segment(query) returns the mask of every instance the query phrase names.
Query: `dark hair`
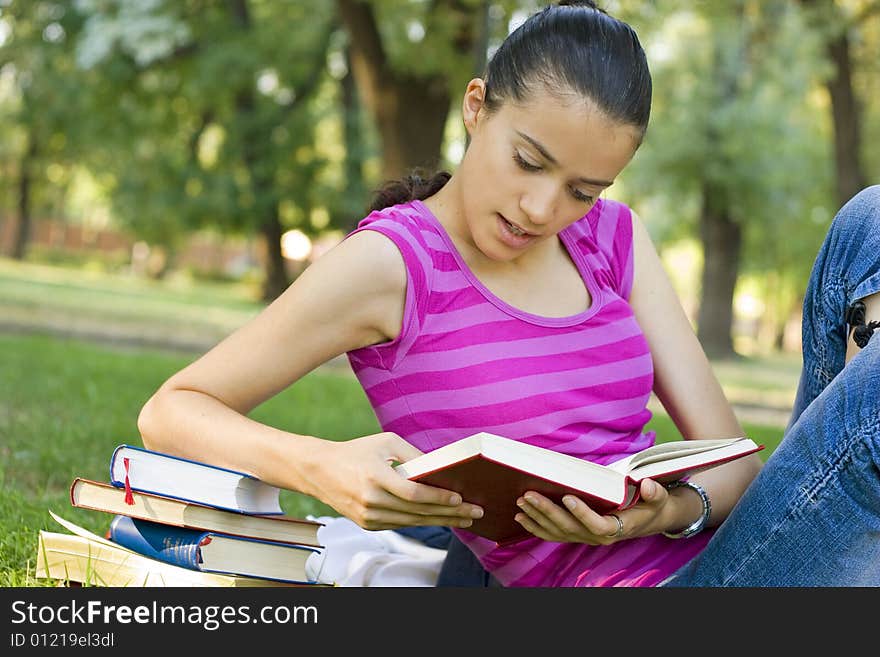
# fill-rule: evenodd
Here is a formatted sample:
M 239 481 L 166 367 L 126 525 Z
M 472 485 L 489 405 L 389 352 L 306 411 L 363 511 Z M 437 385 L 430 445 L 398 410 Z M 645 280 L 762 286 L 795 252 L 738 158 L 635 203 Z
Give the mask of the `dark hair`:
M 554 94 L 563 99 L 576 95 L 590 100 L 612 120 L 638 129 L 642 138 L 649 122 L 652 91 L 652 82 L 645 54 L 634 30 L 626 23 L 611 16 L 590 0 L 559 1 L 532 15 L 506 38 L 488 62 L 484 77 L 486 88 L 483 106 L 490 112 L 496 111 L 507 101 L 524 102 L 537 90 Z M 451 176 L 445 172 L 440 172 L 426 181 L 421 173 L 387 183 L 376 193 L 370 208 L 376 210 L 413 199 L 423 199 L 437 192 Z
M 533 15 L 507 37 L 488 63 L 485 77 L 486 89 L 484 103 L 488 111 L 495 110 L 508 100 L 525 101 L 539 84 L 544 91 L 566 97 L 572 92 L 589 99 L 612 120 L 638 128 L 643 135 L 647 127 L 651 108 L 652 82 L 645 55 L 635 31 L 627 24 L 613 17 L 589 1 L 577 1 L 550 6 Z
M 442 188 L 452 175 L 448 172 L 441 171 L 431 174 L 420 169 L 416 169 L 401 179 L 388 181 L 375 192 L 369 207 L 370 212 L 383 209 L 390 206 L 415 199 L 421 200 L 430 197 Z

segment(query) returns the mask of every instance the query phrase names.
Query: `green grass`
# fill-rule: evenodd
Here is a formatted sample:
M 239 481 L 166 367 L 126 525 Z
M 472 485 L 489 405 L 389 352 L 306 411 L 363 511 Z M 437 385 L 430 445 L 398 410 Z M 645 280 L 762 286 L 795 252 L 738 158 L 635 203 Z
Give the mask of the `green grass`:
M 123 275 L 29 263 L 22 263 L 0 258 L 0 324 L 13 324 L 43 327 L 72 334 L 87 333 L 111 337 L 120 335 L 154 342 L 169 341 L 205 346 L 217 341 L 258 313 L 264 304 L 258 301 L 258 290 L 251 285 L 195 281 L 182 277 L 159 281 Z
M 782 437 L 784 427 L 777 425 L 771 425 L 742 422 L 746 435 L 758 443 L 765 445 L 765 449 L 759 453 L 764 461 L 778 445 Z M 664 442 L 681 438 L 680 434 L 671 419 L 663 413 L 655 413 L 654 417 L 646 426 L 646 430 L 655 430 L 657 437 L 657 442 Z
M 69 507 L 68 487 L 75 476 L 107 481 L 109 457 L 116 445 L 127 442 L 140 444 L 135 422 L 141 405 L 166 378 L 189 362 L 190 358 L 158 351 L 109 349 L 84 342 L 40 336 L 0 335 L 0 552 L 0 586 L 21 585 L 33 567 L 38 529 L 60 530 L 48 514 L 49 509 L 100 535 L 108 527 L 110 516 Z M 275 426 L 338 440 L 376 432 L 379 426 L 360 387 L 351 376 L 320 371 L 312 373 L 295 385 L 254 410 L 252 417 Z M 313 498 L 285 490 L 282 495 L 282 506 L 290 515 L 335 515 L 334 511 Z

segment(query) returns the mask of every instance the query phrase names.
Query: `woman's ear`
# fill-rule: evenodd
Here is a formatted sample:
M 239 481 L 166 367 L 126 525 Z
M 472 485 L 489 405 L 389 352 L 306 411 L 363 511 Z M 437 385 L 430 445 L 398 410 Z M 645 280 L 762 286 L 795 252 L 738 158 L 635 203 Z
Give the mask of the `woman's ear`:
M 485 84 L 483 80 L 479 78 L 474 78 L 468 84 L 462 102 L 462 116 L 464 125 L 469 135 L 472 135 L 484 106 L 485 94 Z

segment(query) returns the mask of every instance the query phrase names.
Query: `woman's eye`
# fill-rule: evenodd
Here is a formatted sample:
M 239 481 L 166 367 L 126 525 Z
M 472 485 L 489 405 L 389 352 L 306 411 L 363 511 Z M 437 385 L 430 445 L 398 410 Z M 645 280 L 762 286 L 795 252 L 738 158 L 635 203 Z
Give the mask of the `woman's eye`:
M 542 170 L 541 166 L 533 164 L 522 157 L 518 151 L 514 151 L 513 158 L 517 165 L 522 169 L 529 172 L 534 172 Z M 569 188 L 573 198 L 584 203 L 591 204 L 595 201 L 595 197 L 584 193 L 574 188 Z
M 521 169 L 528 171 L 537 171 L 541 169 L 541 167 L 537 165 L 531 163 L 524 159 L 519 153 L 520 152 L 515 151 L 513 157 L 514 160 Z
M 593 203 L 596 197 L 589 195 L 585 194 L 577 189 L 572 189 L 571 192 L 573 197 L 577 200 L 586 203 Z

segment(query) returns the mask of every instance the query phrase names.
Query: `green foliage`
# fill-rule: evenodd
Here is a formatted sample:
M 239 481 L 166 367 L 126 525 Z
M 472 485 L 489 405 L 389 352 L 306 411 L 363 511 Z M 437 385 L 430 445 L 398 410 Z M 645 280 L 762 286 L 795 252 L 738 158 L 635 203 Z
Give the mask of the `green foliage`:
M 687 216 L 676 213 L 651 223 L 657 238 L 674 240 L 693 230 L 696 209 L 688 200 L 698 196 L 704 186 L 720 191 L 724 198 L 715 200 L 730 208 L 734 218 L 744 226 L 757 226 L 762 237 L 759 249 L 753 241 L 745 259 L 765 267 L 777 260 L 766 248 L 766 236 L 789 233 L 794 224 L 810 237 L 823 229 L 801 221 L 808 210 L 827 198 L 832 183 L 827 165 L 830 143 L 824 109 L 811 101 L 812 83 L 820 66 L 820 42 L 806 30 L 801 14 L 788 3 L 708 3 L 669 15 L 655 28 L 647 26 L 642 30 L 654 78 L 654 108 L 647 138 L 626 177 L 629 187 L 637 186 L 636 196 L 659 196 L 671 199 L 670 208 L 684 201 Z M 733 7 L 745 4 L 748 11 L 738 15 Z
M 224 232 L 254 234 L 274 219 L 313 235 L 327 228 L 348 228 L 362 215 L 368 189 L 377 183 L 377 129 L 356 105 L 343 106 L 348 36 L 338 23 L 334 3 L 299 0 L 77 0 L 0 2 L 0 216 L 16 217 L 20 178 L 25 168 L 32 176 L 33 215 L 94 222 L 103 206 L 141 238 L 174 250 L 193 229 L 212 227 Z M 647 51 L 654 78 L 654 112 L 646 140 L 617 189 L 642 214 L 655 238 L 662 243 L 695 236 L 702 189 L 711 185 L 715 203 L 726 205 L 744 230 L 742 274 L 762 276 L 774 272 L 773 292 L 785 306 L 796 301 L 822 234 L 834 211 L 832 130 L 824 83 L 834 72 L 823 49 L 829 35 L 849 28 L 854 84 L 863 110 L 864 161 L 868 180 L 876 178 L 880 157 L 869 145 L 877 142 L 880 81 L 875 64 L 880 25 L 868 2 L 833 0 L 835 20 L 807 21 L 801 4 L 780 0 L 607 2 L 608 10 L 633 23 Z M 451 81 L 454 106 L 478 59 L 454 47 L 464 13 L 449 8 L 486 9 L 488 55 L 516 21 L 544 5 L 534 0 L 370 0 L 394 70 L 413 75 L 442 75 Z M 84 176 L 95 182 L 87 200 L 72 201 Z
M 645 44 L 654 79 L 653 115 L 646 139 L 629 170 L 623 174 L 628 199 L 640 212 L 660 246 L 698 234 L 697 222 L 704 203 L 726 209 L 744 233 L 738 274 L 762 277 L 764 300 L 775 309 L 775 316 L 766 318 L 777 325 L 777 331 L 797 308 L 816 252 L 833 214 L 832 137 L 828 109 L 816 87 L 827 71 L 822 38 L 810 28 L 798 5 L 780 0 L 723 2 L 713 1 L 702 3 L 659 3 L 662 8 L 633 16 Z
M 325 53 L 333 13 L 325 3 L 243 1 L 237 14 L 233 4 L 153 3 L 127 11 L 109 12 L 106 3 L 85 3 L 90 28 L 79 42 L 79 59 L 110 83 L 107 91 L 115 100 L 114 106 L 95 112 L 99 122 L 123 106 L 128 117 L 126 130 L 105 146 L 118 157 L 103 161 L 107 171 L 117 182 L 112 192 L 116 214 L 149 241 L 174 245 L 183 228 L 217 227 L 228 232 L 253 233 L 286 200 L 303 209 L 319 201 L 309 194 L 316 172 L 325 164 L 312 147 L 316 118 L 308 102 L 302 102 L 324 77 Z M 174 27 L 175 39 L 155 42 L 148 29 L 158 20 Z M 142 40 L 117 38 L 127 30 L 146 34 Z

